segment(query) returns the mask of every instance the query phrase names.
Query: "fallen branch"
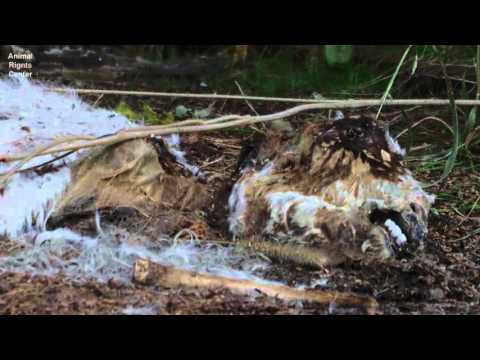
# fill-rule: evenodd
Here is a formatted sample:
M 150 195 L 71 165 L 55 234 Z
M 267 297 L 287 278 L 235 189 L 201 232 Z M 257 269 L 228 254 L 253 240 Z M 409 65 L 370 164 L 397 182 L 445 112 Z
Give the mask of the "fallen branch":
M 93 139 L 87 139 L 79 143 L 73 138 L 67 138 L 63 141 L 56 141 L 53 146 L 43 147 L 32 152 L 33 153 L 11 156 L 0 156 L 0 161 L 6 162 L 23 160 L 26 159 L 30 160 L 35 157 L 67 151 L 75 151 L 86 148 L 101 146 L 112 145 L 123 141 L 171 134 L 176 133 L 201 132 L 223 129 L 238 126 L 242 126 L 284 118 L 290 117 L 303 111 L 332 108 L 336 108 L 337 104 L 305 104 L 270 115 L 252 116 L 228 115 L 213 119 L 207 120 L 190 119 L 171 125 L 149 126 L 123 130 L 111 135 Z
M 316 101 L 312 104 L 304 104 L 279 112 L 267 115 L 252 116 L 228 115 L 213 119 L 207 120 L 193 119 L 187 120 L 170 125 L 139 127 L 131 129 L 125 129 L 113 134 L 95 138 L 75 136 L 57 140 L 48 146 L 37 149 L 30 153 L 10 156 L 0 156 L 0 162 L 21 161 L 18 165 L 8 172 L 7 176 L 3 175 L 0 187 L 4 186 L 10 177 L 20 170 L 21 166 L 33 158 L 46 155 L 80 150 L 86 148 L 111 145 L 128 140 L 166 135 L 174 133 L 180 133 L 203 132 L 250 125 L 287 118 L 305 111 L 328 109 L 341 109 L 378 105 L 382 104 L 381 100 L 326 100 Z M 449 100 L 422 99 L 414 100 L 388 100 L 382 105 L 447 105 Z M 480 105 L 480 100 L 457 100 L 456 105 Z M 142 94 L 162 94 L 175 95 L 168 93 L 149 93 L 145 92 Z M 208 96 L 203 94 L 180 94 L 185 96 L 189 95 Z M 99 93 L 104 90 L 87 90 Z M 264 98 L 272 100 L 276 98 Z M 124 92 L 131 94 L 133 92 Z
M 154 97 L 172 97 L 189 98 L 212 99 L 236 100 L 265 101 L 296 103 L 329 104 L 336 104 L 341 106 L 335 108 L 353 108 L 373 106 L 378 106 L 382 104 L 382 101 L 378 99 L 343 100 L 333 99 L 311 99 L 289 98 L 252 96 L 217 94 L 172 93 L 164 92 L 130 91 L 118 90 L 90 89 L 51 88 L 50 88 L 48 91 L 64 93 L 93 94 L 118 95 L 143 96 Z M 442 106 L 449 105 L 449 99 L 399 99 L 395 100 L 386 100 L 382 106 L 400 106 L 421 105 Z M 471 106 L 480 105 L 480 100 L 471 100 L 466 99 L 462 100 L 456 100 L 456 104 L 460 106 Z
M 237 293 L 246 294 L 259 291 L 269 296 L 275 297 L 287 301 L 298 300 L 303 301 L 307 301 L 327 306 L 333 303 L 339 306 L 360 308 L 364 310 L 369 314 L 377 314 L 378 304 L 372 297 L 361 295 L 331 291 L 304 290 L 296 289 L 281 285 L 263 284 L 248 280 L 231 279 L 222 277 L 197 273 L 157 264 L 141 258 L 134 263 L 133 272 L 133 280 L 137 283 L 145 285 L 158 285 L 171 288 L 181 286 L 213 289 L 218 288 L 225 288 Z
M 124 130 L 108 136 L 79 142 L 67 139 L 62 143 L 56 143 L 56 145 L 48 149 L 40 149 L 36 150 L 30 154 L 25 154 L 13 156 L 0 156 L 0 161 L 6 162 L 15 161 L 51 154 L 68 151 L 76 151 L 85 148 L 100 146 L 111 145 L 123 141 L 178 133 L 201 132 L 216 130 L 240 126 L 250 125 L 263 122 L 267 122 L 290 117 L 304 111 L 328 109 L 340 109 L 380 104 L 381 100 L 358 100 L 332 101 L 327 100 L 322 103 L 306 104 L 300 105 L 274 114 L 254 116 L 229 115 L 209 120 L 190 119 L 171 125 L 167 125 L 140 127 Z M 384 105 L 401 104 L 405 105 L 420 104 L 448 104 L 448 100 L 387 100 Z M 456 102 L 459 106 L 462 103 L 472 105 L 476 103 L 480 104 L 480 101 L 472 100 L 459 100 Z

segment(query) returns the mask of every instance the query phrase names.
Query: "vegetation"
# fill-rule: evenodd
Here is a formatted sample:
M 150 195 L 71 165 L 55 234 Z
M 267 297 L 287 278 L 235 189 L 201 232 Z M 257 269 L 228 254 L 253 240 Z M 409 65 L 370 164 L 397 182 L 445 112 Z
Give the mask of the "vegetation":
M 229 71 L 207 75 L 201 81 L 209 85 L 205 91 L 210 92 L 264 96 L 283 96 L 319 99 L 326 98 L 383 98 L 436 97 L 450 99 L 450 107 L 446 109 L 428 109 L 429 115 L 416 122 L 408 114 L 408 110 L 401 110 L 400 121 L 391 126 L 400 131 L 407 129 L 406 135 L 400 139 L 411 155 L 408 159 L 419 176 L 425 175 L 427 186 L 442 189 L 438 191 L 439 208 L 448 201 L 458 213 L 478 216 L 480 212 L 480 200 L 476 197 L 467 199 L 458 195 L 458 188 L 444 185 L 461 174 L 469 173 L 472 186 L 478 187 L 480 131 L 476 107 L 469 109 L 459 109 L 454 101 L 458 99 L 479 99 L 480 69 L 480 46 L 413 45 L 409 46 L 344 46 L 327 45 L 311 47 L 286 47 L 260 46 L 250 47 L 245 62 L 239 61 L 234 49 L 208 48 L 195 50 L 205 53 L 221 51 L 234 59 Z M 195 105 L 180 104 L 173 110 L 178 120 L 187 115 L 197 115 L 202 109 L 194 109 Z M 375 114 L 385 121 L 392 120 L 381 106 Z M 175 79 L 175 90 L 186 90 L 181 79 Z M 429 144 L 423 147 L 419 157 L 417 148 L 423 144 Z M 174 58 L 178 62 L 178 51 Z M 172 61 L 161 59 L 156 61 Z

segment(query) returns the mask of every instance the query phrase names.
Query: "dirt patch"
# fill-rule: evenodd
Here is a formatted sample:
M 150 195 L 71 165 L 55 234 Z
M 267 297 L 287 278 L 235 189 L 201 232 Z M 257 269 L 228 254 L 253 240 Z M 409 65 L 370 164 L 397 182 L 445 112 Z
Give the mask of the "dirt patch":
M 173 289 L 127 285 L 111 282 L 107 284 L 100 284 L 94 281 L 83 284 L 76 284 L 60 276 L 54 278 L 7 273 L 0 275 L 0 313 L 5 314 L 143 314 L 174 314 L 178 315 L 199 314 L 297 314 L 305 312 L 300 304 L 283 302 L 258 293 L 251 296 L 243 295 L 236 295 L 224 289 L 212 290 Z M 318 309 L 310 309 L 309 312 L 327 313 L 328 309 Z

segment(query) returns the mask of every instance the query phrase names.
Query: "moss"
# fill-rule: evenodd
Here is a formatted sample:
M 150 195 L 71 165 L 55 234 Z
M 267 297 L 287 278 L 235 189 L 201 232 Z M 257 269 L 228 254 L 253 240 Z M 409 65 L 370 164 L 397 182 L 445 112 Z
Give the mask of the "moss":
M 137 120 L 141 119 L 141 115 L 132 110 L 129 105 L 124 102 L 120 102 L 115 109 L 116 112 L 126 117 L 130 120 Z

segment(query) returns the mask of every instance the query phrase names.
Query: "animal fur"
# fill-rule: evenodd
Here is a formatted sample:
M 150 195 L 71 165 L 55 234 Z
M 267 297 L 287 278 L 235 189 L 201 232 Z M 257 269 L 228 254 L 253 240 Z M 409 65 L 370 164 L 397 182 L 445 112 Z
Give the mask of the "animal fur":
M 369 118 L 335 120 L 331 125 L 310 124 L 303 127 L 298 136 L 288 139 L 278 132 L 271 132 L 249 160 L 249 164 L 241 170 L 241 177 L 234 186 L 229 199 L 230 216 L 229 225 L 231 232 L 236 239 L 259 238 L 276 246 L 301 247 L 304 254 L 309 250 L 324 254 L 319 264 L 337 263 L 347 259 L 385 260 L 395 255 L 411 253 L 422 246 L 427 234 L 427 218 L 434 197 L 424 192 L 403 162 L 404 152 L 395 140 Z

